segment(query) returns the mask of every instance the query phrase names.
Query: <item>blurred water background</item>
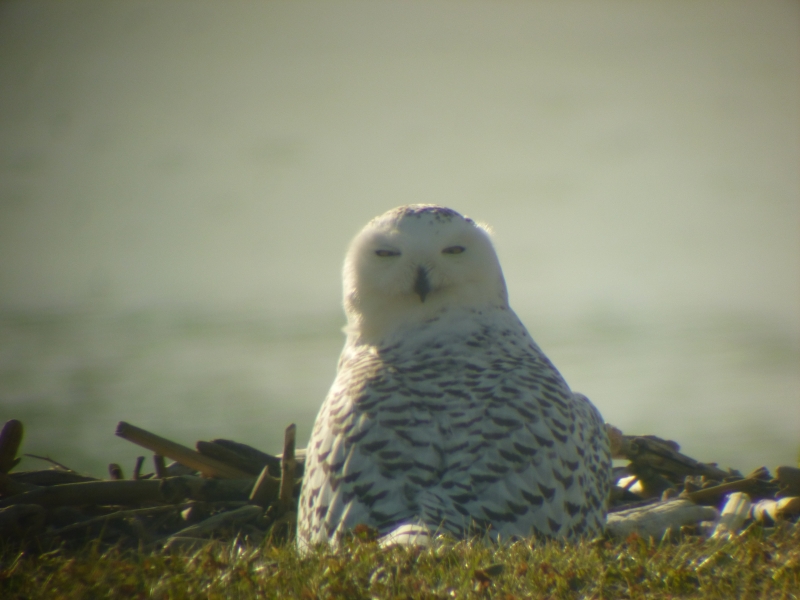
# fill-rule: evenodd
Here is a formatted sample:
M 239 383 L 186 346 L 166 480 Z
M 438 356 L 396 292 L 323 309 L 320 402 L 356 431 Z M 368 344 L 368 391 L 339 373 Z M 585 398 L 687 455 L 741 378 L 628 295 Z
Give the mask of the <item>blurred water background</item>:
M 692 457 L 744 469 L 797 462 L 800 439 L 800 4 L 792 1 L 620 1 L 246 2 L 101 0 L 60 2 L 0 1 L 0 419 L 21 418 L 27 429 L 24 449 L 100 476 L 112 460 L 129 472 L 140 449 L 112 435 L 122 419 L 185 444 L 224 436 L 277 453 L 285 425 L 296 421 L 302 446 L 333 376 L 343 339 L 339 270 L 347 243 L 368 219 L 402 203 L 429 202 L 447 205 L 492 226 L 514 308 L 573 388 L 590 396 L 606 418 L 629 433 L 650 433 L 677 440 Z

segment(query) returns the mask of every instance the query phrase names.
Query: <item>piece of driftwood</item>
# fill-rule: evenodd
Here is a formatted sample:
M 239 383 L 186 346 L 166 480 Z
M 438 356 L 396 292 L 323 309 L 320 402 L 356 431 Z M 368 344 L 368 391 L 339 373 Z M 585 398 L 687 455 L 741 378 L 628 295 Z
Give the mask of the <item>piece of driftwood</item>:
M 74 472 L 73 470 L 66 466 L 62 464 L 47 456 L 38 455 L 30 453 L 24 453 L 23 456 L 40 460 L 51 463 L 55 467 L 64 471 L 70 472 Z
M 735 492 L 729 495 L 724 507 L 716 521 L 710 537 L 713 539 L 728 538 L 738 533 L 742 528 L 745 521 L 749 516 L 752 503 L 748 495 L 742 492 Z
M 264 513 L 261 507 L 253 505 L 246 505 L 239 508 L 221 513 L 208 518 L 196 524 L 182 529 L 171 536 L 177 537 L 200 538 L 212 536 L 221 530 L 230 528 L 235 526 L 239 526 L 245 522 L 253 520 L 259 517 Z
M 96 478 L 84 475 L 71 471 L 58 468 L 52 468 L 43 470 L 29 471 L 19 471 L 11 473 L 8 476 L 16 482 L 38 486 L 47 486 L 93 481 L 100 481 Z
M 162 501 L 176 503 L 189 499 L 209 502 L 226 501 L 248 501 L 254 482 L 254 478 L 238 479 L 210 479 L 186 475 L 157 480 L 139 480 L 155 482 L 159 487 Z
M 781 495 L 786 496 L 800 496 L 800 468 L 788 466 L 779 466 L 776 470 L 776 480 L 779 486 Z
M 17 480 L 7 474 L 0 472 L 0 497 L 6 497 L 40 489 L 40 486 L 38 486 L 23 482 Z
M 114 520 L 118 520 L 155 515 L 179 511 L 180 507 L 173 505 L 162 506 L 116 511 L 76 522 L 47 532 L 47 537 L 58 537 L 70 533 L 88 528 L 98 524 L 103 524 Z
M 655 469 L 649 465 L 636 463 L 632 463 L 627 467 L 631 474 L 635 476 L 639 484 L 640 491 L 638 495 L 645 498 L 657 497 L 661 497 L 664 492 L 668 490 L 675 490 L 675 486 Z
M 782 519 L 791 518 L 800 515 L 800 497 L 785 497 L 777 500 L 765 499 L 754 503 L 750 510 L 750 515 L 753 519 L 762 524 L 769 525 L 773 524 Z
M 295 481 L 295 467 L 296 465 L 294 456 L 295 452 L 296 424 L 290 424 L 285 431 L 284 446 L 281 461 L 281 479 L 279 493 L 279 501 L 283 511 L 290 511 L 294 504 L 293 497 Z
M 0 433 L 0 473 L 8 473 L 12 468 L 18 464 L 20 460 L 17 455 L 20 446 L 23 438 L 24 430 L 22 423 L 14 418 L 5 423 Z
M 45 509 L 39 505 L 33 504 L 19 504 L 0 509 L 0 539 L 7 538 L 17 538 L 32 533 L 38 533 L 43 527 L 45 520 Z
M 717 510 L 712 507 L 701 506 L 685 499 L 675 499 L 612 513 L 608 515 L 607 526 L 608 533 L 617 538 L 625 538 L 634 532 L 643 537 L 653 537 L 660 540 L 668 530 L 678 530 L 685 525 L 693 525 L 702 521 L 715 520 L 718 514 Z
M 714 465 L 700 462 L 679 452 L 679 446 L 675 442 L 659 438 L 655 436 L 629 436 L 623 435 L 617 438 L 614 447 L 614 458 L 626 458 L 636 465 L 651 467 L 657 471 L 679 481 L 687 475 L 702 475 L 712 479 L 722 480 L 731 476 L 731 473 L 718 468 Z
M 751 496 L 756 498 L 772 496 L 775 491 L 775 486 L 768 481 L 757 477 L 748 477 L 748 478 L 732 481 L 690 492 L 683 491 L 680 495 L 680 497 L 689 499 L 698 504 L 717 504 L 724 496 L 733 492 L 744 492 Z
M 268 466 L 270 474 L 275 477 L 280 477 L 280 457 L 275 456 L 263 452 L 246 444 L 241 443 L 225 439 L 215 439 L 210 442 L 216 446 L 224 448 L 234 453 L 252 465 L 260 465 L 258 474 L 264 466 Z
M 217 477 L 235 479 L 248 478 L 251 474 L 199 453 L 189 448 L 176 443 L 125 422 L 119 422 L 116 431 L 116 435 L 143 447 L 147 448 L 163 456 L 168 457 L 209 477 Z
M 165 461 L 164 456 L 158 454 L 154 454 L 153 459 L 156 478 L 160 479 L 164 479 L 167 475 L 166 465 Z
M 160 489 L 161 481 L 157 480 L 114 480 L 110 481 L 96 481 L 66 484 L 46 487 L 36 490 L 15 495 L 0 501 L 0 508 L 17 504 L 35 504 L 46 507 L 74 505 L 127 505 L 145 502 L 164 501 Z
M 137 457 L 132 477 L 135 480 L 142 478 L 141 470 L 145 460 L 144 456 Z
M 280 492 L 281 480 L 274 477 L 269 473 L 269 467 L 265 465 L 252 490 L 249 499 L 251 503 L 265 508 L 280 496 Z
M 252 457 L 243 455 L 238 452 L 216 442 L 197 441 L 196 446 L 197 450 L 205 456 L 212 458 L 248 473 L 254 476 L 258 475 L 268 463 L 260 460 L 253 459 Z

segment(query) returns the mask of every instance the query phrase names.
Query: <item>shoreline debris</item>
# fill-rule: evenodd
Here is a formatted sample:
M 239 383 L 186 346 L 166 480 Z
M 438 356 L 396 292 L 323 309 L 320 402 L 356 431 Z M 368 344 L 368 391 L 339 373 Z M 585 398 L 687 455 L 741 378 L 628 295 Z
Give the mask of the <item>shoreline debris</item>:
M 194 450 L 123 421 L 117 425 L 116 435 L 153 452 L 154 473 L 142 473 L 146 457 L 138 456 L 130 479 L 124 479 L 121 466 L 111 463 L 109 479 L 90 478 L 47 458 L 52 466 L 44 470 L 12 472 L 19 462 L 18 454 L 24 431 L 21 421 L 9 420 L 0 432 L 0 540 L 11 540 L 33 550 L 46 551 L 59 545 L 78 546 L 92 540 L 123 547 L 174 550 L 199 547 L 213 540 L 238 540 L 257 544 L 267 538 L 279 540 L 292 537 L 296 522 L 297 501 L 304 471 L 305 449 L 296 449 L 296 429 L 293 424 L 285 429 L 283 453 L 277 457 L 232 440 L 198 441 Z M 644 537 L 673 538 L 678 534 L 705 535 L 715 538 L 734 536 L 753 521 L 767 528 L 781 522 L 797 522 L 800 517 L 800 468 L 780 465 L 773 476 L 764 466 L 745 476 L 734 470 L 725 470 L 682 454 L 678 443 L 653 436 L 629 436 L 607 425 L 614 458 L 628 460 L 628 465 L 614 468 L 607 529 L 608 536 L 623 539 L 634 533 Z

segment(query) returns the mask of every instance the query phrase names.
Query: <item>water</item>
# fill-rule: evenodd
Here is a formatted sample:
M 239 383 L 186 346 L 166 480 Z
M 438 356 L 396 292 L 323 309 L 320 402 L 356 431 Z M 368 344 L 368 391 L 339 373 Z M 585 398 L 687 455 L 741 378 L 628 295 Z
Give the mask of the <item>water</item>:
M 248 443 L 265 451 L 280 452 L 283 429 L 291 422 L 298 424 L 298 440 L 307 440 L 317 409 L 333 378 L 342 339 L 336 316 L 286 323 L 251 315 L 192 315 L 154 311 L 116 315 L 78 314 L 4 315 L 0 322 L 0 335 L 4 342 L 0 362 L 0 419 L 17 418 L 27 425 L 26 450 L 101 475 L 110 461 L 131 467 L 142 450 L 112 435 L 118 421 L 124 420 L 190 446 L 200 439 L 226 438 Z M 797 454 L 800 423 L 797 406 L 799 350 L 789 337 L 757 323 L 708 319 L 701 324 L 621 322 L 597 317 L 587 322 L 558 325 L 539 323 L 537 339 L 574 388 L 589 394 L 609 421 L 631 433 L 653 433 L 678 440 L 689 455 L 742 469 L 793 463 Z
M 224 436 L 277 452 L 285 424 L 296 422 L 302 444 L 333 376 L 342 341 L 339 272 L 347 242 L 368 219 L 400 203 L 437 201 L 492 225 L 514 308 L 574 389 L 590 395 L 607 419 L 630 433 L 652 433 L 678 440 L 689 455 L 744 469 L 795 463 L 800 445 L 800 9 L 795 2 L 744 2 L 424 2 L 258 3 L 87 1 L 58 4 L 29 1 L 0 4 L 0 419 L 19 418 L 28 426 L 25 449 L 100 475 L 111 460 L 130 468 L 139 450 L 112 435 L 121 419 L 184 443 Z

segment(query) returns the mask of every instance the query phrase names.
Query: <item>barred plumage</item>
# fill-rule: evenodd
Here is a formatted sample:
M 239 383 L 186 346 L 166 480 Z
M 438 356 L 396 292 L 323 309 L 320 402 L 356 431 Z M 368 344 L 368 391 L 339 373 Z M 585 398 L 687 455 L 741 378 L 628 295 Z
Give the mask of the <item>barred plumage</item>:
M 339 362 L 338 375 L 319 413 L 310 439 L 298 518 L 298 543 L 301 548 L 320 542 L 338 543 L 342 534 L 360 524 L 369 525 L 385 536 L 418 524 L 421 530 L 446 532 L 458 537 L 486 531 L 493 538 L 536 536 L 572 539 L 599 533 L 604 527 L 611 468 L 608 441 L 600 414 L 584 396 L 573 393 L 509 307 L 502 272 L 486 230 L 450 209 L 425 204 L 398 208 L 370 222 L 351 244 L 344 268 L 345 306 L 348 317 L 348 338 Z

